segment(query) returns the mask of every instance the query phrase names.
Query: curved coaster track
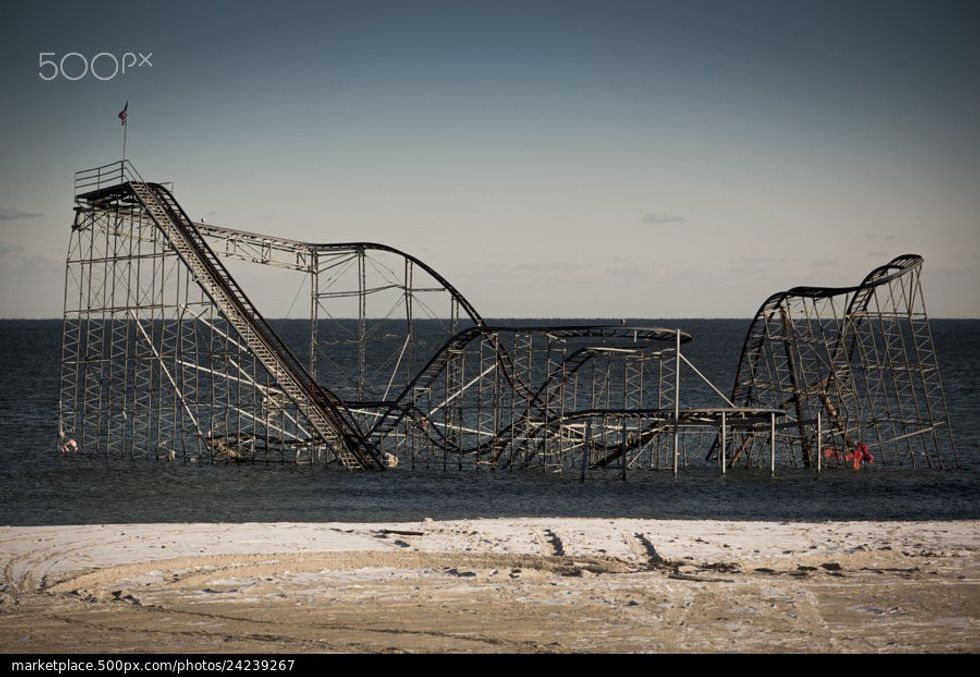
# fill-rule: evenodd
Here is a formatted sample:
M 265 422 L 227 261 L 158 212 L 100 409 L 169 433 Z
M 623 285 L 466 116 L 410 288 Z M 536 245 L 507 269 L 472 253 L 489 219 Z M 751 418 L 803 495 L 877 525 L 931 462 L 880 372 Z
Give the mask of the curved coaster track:
M 840 460 L 842 452 L 865 443 L 881 464 L 944 467 L 943 450 L 949 451 L 954 466 L 957 462 L 948 409 L 921 286 L 922 257 L 904 254 L 871 271 L 858 285 L 850 287 L 797 287 L 769 296 L 756 313 L 744 342 L 731 399 L 738 406 L 780 408 L 787 414 L 778 436 L 802 464 L 809 467 L 829 458 Z M 769 444 L 754 433 L 733 437 L 728 455 L 732 462 L 751 455 L 754 446 Z M 709 453 L 709 459 L 719 451 L 717 442 Z
M 844 290 L 798 288 L 768 299 L 750 327 L 731 399 L 709 383 L 715 399 L 692 406 L 681 393 L 682 370 L 704 378 L 681 352 L 691 336 L 677 329 L 625 325 L 494 326 L 447 280 L 423 261 L 389 246 L 365 242 L 320 245 L 192 221 L 165 184 L 144 181 L 129 162 L 118 162 L 75 174 L 75 215 L 67 260 L 60 388 L 59 449 L 87 456 L 214 462 L 336 463 L 347 469 L 426 468 L 536 468 L 559 473 L 609 469 L 674 468 L 706 449 L 723 471 L 738 461 L 751 465 L 768 454 L 769 465 L 811 465 L 818 433 L 843 446 L 872 435 L 880 448 L 902 442 L 898 462 L 943 463 L 937 433 L 949 422 L 918 281 L 919 257 L 902 257 L 871 273 L 862 285 Z M 305 290 L 301 322 L 267 321 L 231 271 L 249 264 L 271 266 L 301 278 L 288 316 Z M 826 432 L 814 430 L 817 410 L 825 415 Z M 912 438 L 932 444 L 919 455 Z

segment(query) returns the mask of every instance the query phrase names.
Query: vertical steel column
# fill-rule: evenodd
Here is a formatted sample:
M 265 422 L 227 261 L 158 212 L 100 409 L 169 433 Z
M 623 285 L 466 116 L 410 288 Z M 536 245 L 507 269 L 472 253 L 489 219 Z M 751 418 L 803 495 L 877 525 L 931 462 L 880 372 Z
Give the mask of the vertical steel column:
M 623 416 L 621 426 L 621 443 L 622 465 L 622 481 L 626 481 L 627 477 L 628 454 L 627 435 L 627 418 Z
M 821 473 L 822 463 L 822 450 L 823 446 L 822 441 L 823 436 L 822 421 L 822 412 L 818 410 L 817 415 L 817 453 L 816 468 L 818 473 Z
M 770 413 L 770 476 L 775 477 L 775 461 L 776 439 L 776 428 L 775 421 L 776 417 L 775 413 Z
M 357 395 L 359 399 L 364 399 L 365 359 L 366 319 L 366 252 L 362 246 L 358 251 L 357 259 L 358 263 L 358 374 Z
M 590 451 L 592 442 L 592 420 L 590 416 L 586 421 L 582 454 L 581 469 L 580 482 L 584 483 L 586 474 L 587 461 L 590 455 Z
M 726 450 L 727 452 L 727 413 L 723 411 L 721 415 L 721 439 L 720 446 L 721 474 L 723 477 L 726 473 L 727 467 Z
M 675 359 L 674 410 L 674 422 L 672 438 L 673 468 L 673 476 L 677 477 L 678 473 L 679 453 L 679 420 L 680 398 L 680 366 L 681 354 L 680 350 L 681 342 L 679 330 L 675 330 Z
M 314 248 L 309 252 L 310 258 L 310 280 L 311 294 L 310 319 L 311 323 L 310 330 L 310 346 L 309 365 L 310 375 L 317 381 L 317 355 L 318 333 L 319 287 L 319 258 L 318 253 Z

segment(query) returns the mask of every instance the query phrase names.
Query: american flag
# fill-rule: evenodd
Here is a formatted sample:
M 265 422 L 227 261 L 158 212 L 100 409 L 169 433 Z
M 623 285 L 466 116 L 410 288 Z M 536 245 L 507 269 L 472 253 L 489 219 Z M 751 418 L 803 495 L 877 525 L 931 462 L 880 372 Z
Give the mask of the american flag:
M 127 122 L 128 112 L 128 100 L 123 109 L 118 113 L 118 117 L 121 122 L 121 124 L 125 126 Z

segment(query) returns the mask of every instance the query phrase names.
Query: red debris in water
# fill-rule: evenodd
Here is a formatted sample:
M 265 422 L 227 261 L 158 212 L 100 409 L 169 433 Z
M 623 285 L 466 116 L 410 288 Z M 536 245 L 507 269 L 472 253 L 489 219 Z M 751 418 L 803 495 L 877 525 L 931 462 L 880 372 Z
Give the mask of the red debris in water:
M 871 465 L 874 461 L 874 457 L 870 452 L 866 444 L 860 441 L 852 451 L 848 452 L 842 456 L 840 452 L 836 448 L 828 447 L 824 448 L 822 453 L 825 460 L 834 460 L 839 462 L 843 461 L 851 465 L 854 470 L 860 470 L 863 464 Z
M 846 455 L 845 460 L 851 463 L 853 470 L 860 470 L 863 464 L 869 464 L 873 463 L 874 459 L 867 446 L 864 442 L 859 442 L 854 449 Z

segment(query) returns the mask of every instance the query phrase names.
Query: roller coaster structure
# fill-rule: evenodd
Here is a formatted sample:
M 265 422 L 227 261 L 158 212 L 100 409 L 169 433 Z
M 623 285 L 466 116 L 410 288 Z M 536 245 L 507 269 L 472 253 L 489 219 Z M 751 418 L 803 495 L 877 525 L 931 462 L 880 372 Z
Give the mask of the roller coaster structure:
M 922 259 L 904 256 L 875 271 L 858 288 L 791 291 L 768 299 L 751 325 L 731 399 L 707 381 L 681 351 L 691 337 L 678 329 L 617 325 L 527 327 L 489 325 L 459 291 L 426 263 L 394 248 L 374 243 L 314 244 L 193 222 L 164 184 L 145 182 L 128 161 L 76 173 L 74 221 L 67 260 L 59 406 L 59 449 L 83 455 L 195 462 L 296 462 L 378 470 L 395 467 L 503 469 L 530 468 L 585 475 L 587 471 L 669 468 L 675 473 L 704 447 L 723 471 L 735 463 L 760 464 L 768 448 L 768 465 L 812 466 L 824 442 L 844 449 L 868 438 L 879 449 L 903 448 L 891 460 L 942 466 L 942 447 L 953 443 L 918 277 Z M 274 328 L 252 303 L 228 268 L 246 262 L 302 273 L 309 289 L 307 320 Z M 704 379 L 716 397 L 701 407 L 682 406 L 682 373 Z M 944 425 L 949 444 L 939 442 Z M 913 350 L 898 349 L 907 338 Z
M 864 443 L 881 464 L 921 464 L 942 469 L 944 449 L 950 453 L 955 466 L 957 458 L 946 400 L 921 286 L 922 257 L 904 254 L 875 269 L 854 287 L 797 287 L 770 296 L 757 311 L 745 339 L 731 400 L 741 406 L 781 408 L 788 419 L 780 429 L 780 441 L 795 450 L 791 454 L 807 466 L 841 458 L 842 452 Z M 729 455 L 733 462 L 759 442 L 758 435 L 740 435 Z M 718 451 L 716 444 L 708 458 Z

